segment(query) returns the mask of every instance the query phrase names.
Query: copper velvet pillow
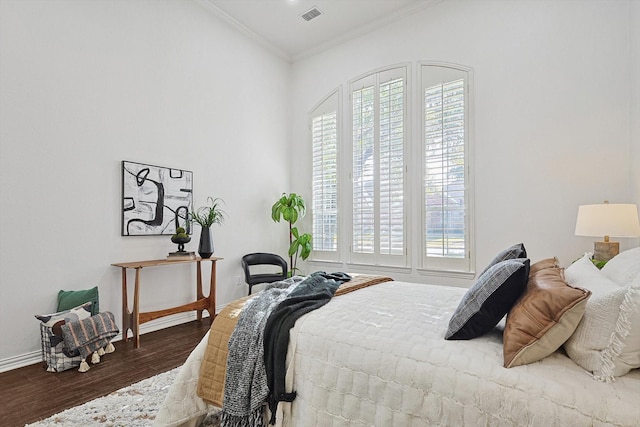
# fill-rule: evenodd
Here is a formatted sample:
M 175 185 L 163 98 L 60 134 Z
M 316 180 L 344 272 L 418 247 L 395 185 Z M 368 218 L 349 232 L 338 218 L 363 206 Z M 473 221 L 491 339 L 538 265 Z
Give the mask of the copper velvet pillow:
M 531 264 L 529 274 L 530 278 L 537 274 L 540 270 L 550 268 L 559 268 L 559 264 L 557 258 L 555 257 L 541 260 Z
M 512 308 L 508 314 L 503 336 L 504 348 L 504 364 L 506 368 L 532 363 L 546 357 L 554 352 L 573 334 L 584 314 L 587 301 L 591 293 L 587 290 L 572 287 L 565 282 L 562 269 L 552 259 L 541 261 L 532 265 L 527 287 L 521 298 Z

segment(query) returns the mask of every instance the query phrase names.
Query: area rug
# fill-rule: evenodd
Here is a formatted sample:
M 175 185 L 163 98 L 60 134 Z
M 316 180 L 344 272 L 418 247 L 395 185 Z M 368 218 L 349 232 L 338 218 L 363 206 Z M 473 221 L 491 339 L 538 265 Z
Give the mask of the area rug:
M 180 368 L 176 368 L 172 370 L 138 382 L 105 396 L 66 410 L 38 422 L 30 424 L 24 427 L 48 427 L 52 426 L 59 427 L 88 426 L 121 427 L 151 427 L 171 385 L 174 381 Z M 202 422 L 201 427 L 217 427 L 219 423 L 215 414 L 211 414 Z

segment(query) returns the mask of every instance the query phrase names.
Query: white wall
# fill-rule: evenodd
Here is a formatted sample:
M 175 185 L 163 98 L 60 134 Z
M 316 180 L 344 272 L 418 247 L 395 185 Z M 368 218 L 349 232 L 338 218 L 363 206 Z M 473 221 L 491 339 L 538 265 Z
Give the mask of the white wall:
M 191 170 L 194 174 L 195 206 L 203 205 L 208 195 L 224 198 L 229 219 L 222 227 L 214 226 L 215 255 L 226 258 L 218 263 L 218 306 L 246 294 L 247 286 L 236 286 L 242 254 L 258 250 L 286 252 L 286 226 L 270 221 L 270 207 L 283 191 L 289 191 L 289 171 L 281 160 L 287 156 L 291 66 L 225 24 L 195 2 L 179 0 L 94 1 L 2 0 L 0 4 L 0 279 L 0 368 L 40 354 L 39 328 L 33 314 L 55 312 L 57 291 L 99 286 L 102 310 L 112 311 L 121 324 L 120 271 L 110 263 L 160 258 L 177 249 L 168 236 L 120 237 L 121 161 L 126 160 Z M 154 310 L 195 299 L 195 268 L 183 266 L 144 269 L 142 276 L 143 310 Z M 198 227 L 187 249 L 197 250 Z M 153 329 L 158 320 L 145 325 Z
M 474 114 L 476 269 L 481 269 L 500 249 L 517 242 L 524 242 L 533 261 L 556 255 L 565 266 L 586 250 L 592 250 L 594 238 L 573 236 L 578 205 L 603 201 L 628 202 L 630 197 L 630 87 L 629 3 L 603 1 L 557 2 L 523 1 L 454 1 L 442 2 L 384 28 L 294 64 L 293 73 L 293 135 L 295 159 L 311 159 L 306 115 L 321 98 L 354 77 L 386 65 L 424 60 L 457 63 L 474 68 L 475 94 Z M 305 182 L 296 189 L 309 199 L 311 192 L 309 175 L 310 165 L 296 161 L 293 165 L 293 182 Z M 466 281 L 420 276 L 413 270 L 410 274 L 395 273 L 394 277 L 413 281 L 469 285 Z M 420 253 L 415 243 L 411 253 Z M 623 248 L 634 242 L 622 241 Z M 637 61 L 637 47 L 633 54 Z
M 633 1 L 538 2 L 534 1 L 448 1 L 318 55 L 290 65 L 251 42 L 193 2 L 179 0 L 107 2 L 1 0 L 0 5 L 0 325 L 0 369 L 38 355 L 39 333 L 33 314 L 54 311 L 58 289 L 83 289 L 99 283 L 102 309 L 112 311 L 120 319 L 120 272 L 109 263 L 162 257 L 176 248 L 167 237 L 120 237 L 120 161 L 124 159 L 193 170 L 196 205 L 202 204 L 208 195 L 225 198 L 230 219 L 224 226 L 214 228 L 216 255 L 223 257 L 218 270 L 218 305 L 222 305 L 247 291 L 235 285 L 241 255 L 254 250 L 286 251 L 286 225 L 271 223 L 269 208 L 282 191 L 295 191 L 310 198 L 307 112 L 325 95 L 354 77 L 384 65 L 421 60 L 455 62 L 475 68 L 476 264 L 481 268 L 502 246 L 523 240 L 533 259 L 556 255 L 566 264 L 592 245 L 593 239 L 573 236 L 577 205 L 608 199 L 614 201 L 640 200 L 640 5 Z M 142 294 L 145 309 L 165 308 L 168 302 L 184 303 L 193 297 L 191 268 L 176 267 L 144 270 Z M 446 279 L 420 276 L 414 272 L 397 278 L 441 283 Z M 290 167 L 277 167 L 288 154 L 288 140 L 294 141 Z M 639 242 L 622 240 L 623 248 Z M 196 249 L 197 236 L 187 249 Z M 152 329 L 160 320 L 144 325 Z
M 640 2 L 636 1 L 630 1 L 629 25 L 631 32 L 631 73 L 632 81 L 631 124 L 631 180 L 635 203 L 640 204 Z

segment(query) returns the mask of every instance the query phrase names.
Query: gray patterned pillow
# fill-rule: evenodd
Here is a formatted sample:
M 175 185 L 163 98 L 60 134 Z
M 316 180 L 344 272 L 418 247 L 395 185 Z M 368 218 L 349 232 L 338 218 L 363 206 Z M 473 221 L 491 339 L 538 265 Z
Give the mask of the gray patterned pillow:
M 444 339 L 451 340 L 472 339 L 485 334 L 495 327 L 514 305 L 526 288 L 530 267 L 530 260 L 521 258 L 502 261 L 489 267 L 463 297 L 458 307 L 450 320 L 448 329 Z
M 480 275 L 481 276 L 491 267 L 496 264 L 502 261 L 510 259 L 527 258 L 527 253 L 523 243 L 518 243 L 498 253 L 485 268 Z

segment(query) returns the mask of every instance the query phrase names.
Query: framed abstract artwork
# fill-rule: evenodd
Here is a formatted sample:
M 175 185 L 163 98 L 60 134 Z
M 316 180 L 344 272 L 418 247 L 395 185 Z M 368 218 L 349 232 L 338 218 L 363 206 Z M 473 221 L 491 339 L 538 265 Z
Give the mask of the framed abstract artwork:
M 122 161 L 122 236 L 161 235 L 169 235 L 174 234 L 177 227 L 182 226 L 190 233 L 190 224 L 186 221 L 193 198 L 193 172 L 184 170 L 157 166 L 127 161 Z

